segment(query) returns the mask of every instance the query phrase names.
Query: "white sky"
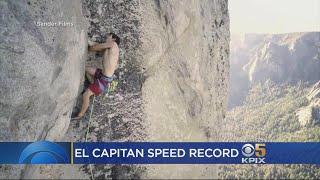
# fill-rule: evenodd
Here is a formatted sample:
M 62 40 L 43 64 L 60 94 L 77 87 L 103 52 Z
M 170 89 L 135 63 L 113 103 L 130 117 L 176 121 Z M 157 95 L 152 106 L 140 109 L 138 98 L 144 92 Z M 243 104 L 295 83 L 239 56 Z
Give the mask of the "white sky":
M 320 31 L 320 0 L 229 0 L 230 26 L 231 34 L 238 33 L 282 33 L 295 32 L 316 31 Z

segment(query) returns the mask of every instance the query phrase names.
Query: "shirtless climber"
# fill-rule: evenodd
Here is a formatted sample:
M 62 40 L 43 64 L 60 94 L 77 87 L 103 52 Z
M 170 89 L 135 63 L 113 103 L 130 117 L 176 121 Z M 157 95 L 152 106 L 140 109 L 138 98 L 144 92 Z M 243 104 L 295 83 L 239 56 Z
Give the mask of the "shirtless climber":
M 112 82 L 114 73 L 117 68 L 119 60 L 119 49 L 120 39 L 117 35 L 113 33 L 109 33 L 107 37 L 106 42 L 101 44 L 97 44 L 89 47 L 88 51 L 104 51 L 103 60 L 103 70 L 101 69 L 90 67 L 86 67 L 86 73 L 94 77 L 94 83 L 90 84 L 88 88 L 85 91 L 83 95 L 83 100 L 81 109 L 77 116 L 72 118 L 73 119 L 80 119 L 83 117 L 89 106 L 90 97 L 93 95 L 97 96 L 104 92 L 106 92 L 109 84 L 110 83 Z

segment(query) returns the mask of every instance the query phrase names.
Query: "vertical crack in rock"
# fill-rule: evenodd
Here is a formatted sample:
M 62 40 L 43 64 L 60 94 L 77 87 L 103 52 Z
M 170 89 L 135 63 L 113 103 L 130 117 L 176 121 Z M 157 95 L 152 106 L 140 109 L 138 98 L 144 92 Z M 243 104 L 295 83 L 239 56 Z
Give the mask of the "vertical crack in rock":
M 141 45 L 141 16 L 140 12 L 141 6 L 140 1 L 135 0 L 131 1 L 125 0 L 98 1 L 90 0 L 88 1 L 83 1 L 83 10 L 86 17 L 90 24 L 88 32 L 89 41 L 98 42 L 104 42 L 107 34 L 113 32 L 121 37 L 120 50 L 120 63 L 119 68 L 115 73 L 119 82 L 117 91 L 106 98 L 100 96 L 96 98 L 92 120 L 92 127 L 90 131 L 89 141 L 144 141 L 145 137 L 143 117 L 142 95 L 141 91 L 145 78 L 143 74 L 143 68 L 141 65 L 142 57 L 140 53 Z M 94 176 L 98 178 L 139 178 L 144 171 L 144 168 L 138 165 L 118 165 L 114 166 L 110 165 L 100 166 L 94 166 Z M 102 59 L 101 54 L 90 54 L 86 64 L 90 66 L 101 67 L 101 63 Z M 83 170 L 89 174 L 90 170 L 86 165 Z M 87 124 L 77 125 L 84 130 Z M 86 123 L 89 118 L 86 116 Z M 83 133 L 80 138 L 84 137 Z

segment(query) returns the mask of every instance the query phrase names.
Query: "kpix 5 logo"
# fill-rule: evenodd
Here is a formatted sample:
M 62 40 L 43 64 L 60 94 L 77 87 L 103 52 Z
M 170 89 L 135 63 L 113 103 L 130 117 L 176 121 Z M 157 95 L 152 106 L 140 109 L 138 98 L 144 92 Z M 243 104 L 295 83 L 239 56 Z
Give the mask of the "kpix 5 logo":
M 46 141 L 38 141 L 40 142 L 35 142 L 31 144 L 30 144 L 24 149 L 20 155 L 19 162 L 21 164 L 64 164 L 69 162 L 69 159 L 67 154 L 64 148 L 58 144 L 52 142 Z
M 253 145 L 251 144 L 245 144 L 243 145 L 241 151 L 242 149 L 242 155 L 246 157 L 243 157 L 242 159 L 242 163 L 248 163 L 248 164 L 252 163 L 257 164 L 262 164 L 267 162 L 265 162 L 266 150 L 266 145 L 264 144 L 259 144 L 257 143 Z

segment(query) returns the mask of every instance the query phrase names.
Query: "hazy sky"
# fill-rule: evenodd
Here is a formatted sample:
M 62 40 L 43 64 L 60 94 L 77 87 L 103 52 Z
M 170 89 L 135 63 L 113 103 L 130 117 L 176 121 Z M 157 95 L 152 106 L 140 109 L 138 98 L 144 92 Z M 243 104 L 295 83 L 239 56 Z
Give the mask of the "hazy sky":
M 261 33 L 280 33 L 293 32 L 316 31 L 320 31 L 320 0 L 229 0 L 230 26 L 231 33 L 242 33 L 246 32 Z

